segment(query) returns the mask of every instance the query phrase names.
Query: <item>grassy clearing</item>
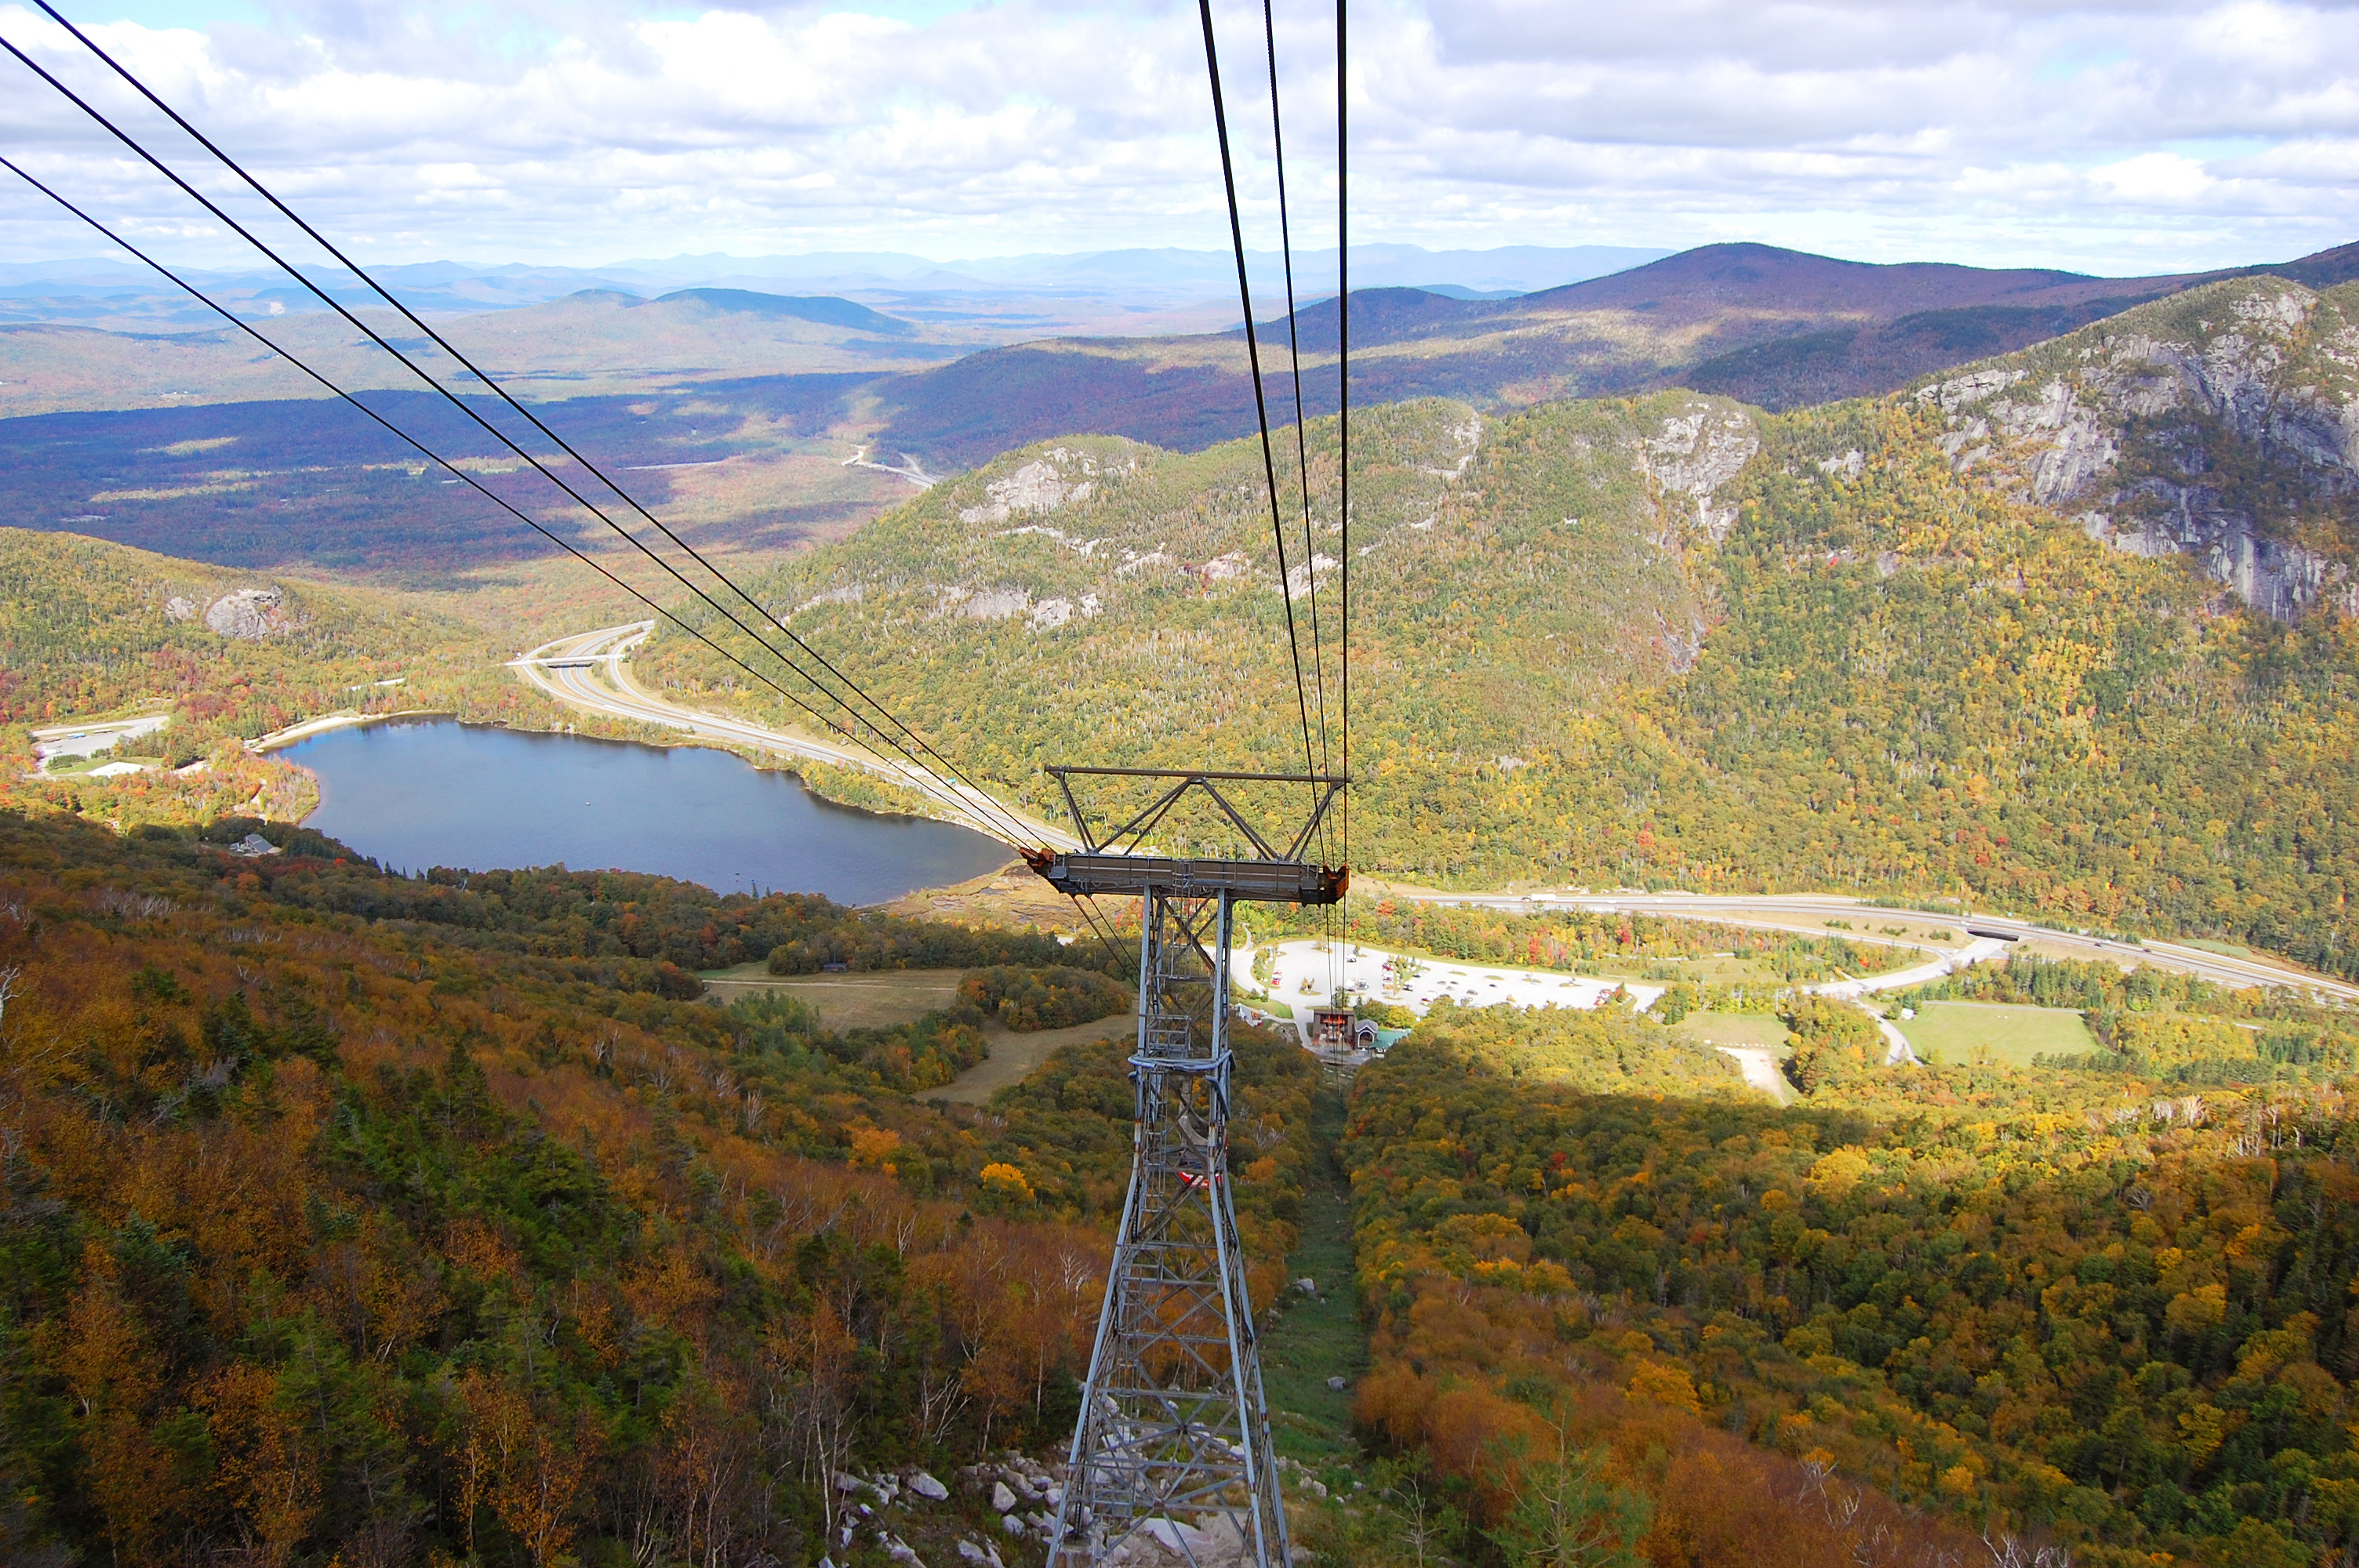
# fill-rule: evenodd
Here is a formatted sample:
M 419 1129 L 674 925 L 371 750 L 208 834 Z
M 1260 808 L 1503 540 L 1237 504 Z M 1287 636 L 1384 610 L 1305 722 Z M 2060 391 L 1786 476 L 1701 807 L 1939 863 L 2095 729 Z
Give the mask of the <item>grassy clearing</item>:
M 1767 1047 L 1782 1051 L 1793 1039 L 1781 1020 L 1772 1013 L 1696 1012 L 1690 1014 L 1670 1028 L 1687 1039 L 1712 1045 Z
M 1367 1367 L 1367 1343 L 1356 1311 L 1349 1185 L 1332 1152 L 1344 1131 L 1343 1091 L 1331 1075 L 1322 1083 L 1312 1110 L 1321 1162 L 1304 1193 L 1299 1246 L 1288 1260 L 1288 1280 L 1309 1277 L 1316 1282 L 1321 1296 L 1314 1300 L 1288 1288 L 1276 1322 L 1261 1337 L 1262 1363 L 1277 1451 L 1314 1467 L 1358 1456 L 1350 1431 L 1352 1388 Z M 1338 1375 L 1348 1380 L 1344 1390 L 1330 1390 L 1326 1380 Z
M 724 1002 L 758 990 L 783 990 L 814 1006 L 829 1029 L 890 1028 L 911 1022 L 929 1011 L 948 1007 L 955 1001 L 958 987 L 966 971 L 960 969 L 919 969 L 784 977 L 772 977 L 763 964 L 753 963 L 701 975 L 710 991 Z
M 2085 1053 L 2095 1049 L 2095 1043 L 2078 1011 L 2027 1006 L 1944 1001 L 1927 1004 L 1914 1020 L 1895 1021 L 1919 1056 L 1938 1055 L 1939 1060 L 1951 1064 L 1970 1062 L 1977 1052 L 1987 1051 L 1994 1058 L 2018 1065 L 2029 1065 L 2036 1055 Z
M 2227 942 L 2206 939 L 2184 939 L 2178 945 L 2227 957 L 2248 960 L 2262 957 L 2247 946 Z

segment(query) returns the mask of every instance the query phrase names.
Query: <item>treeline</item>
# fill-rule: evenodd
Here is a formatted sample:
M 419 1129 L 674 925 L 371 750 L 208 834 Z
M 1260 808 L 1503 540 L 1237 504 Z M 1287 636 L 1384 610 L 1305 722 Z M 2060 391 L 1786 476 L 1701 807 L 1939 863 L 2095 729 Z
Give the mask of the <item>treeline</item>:
M 255 831 L 290 853 L 254 860 L 245 866 L 277 903 L 320 914 L 353 916 L 389 929 L 430 928 L 442 940 L 518 955 L 580 959 L 636 959 L 689 972 L 760 962 L 778 976 L 813 973 L 832 963 L 858 971 L 1020 964 L 1067 968 L 1111 962 L 1098 946 L 1065 946 L 1043 933 L 957 926 L 859 910 L 808 893 L 726 894 L 660 876 L 615 871 L 571 871 L 558 867 L 483 871 L 435 868 L 413 875 L 387 874 L 317 833 L 290 825 L 232 816 L 188 831 L 151 826 L 139 835 L 149 845 L 228 843 Z
M 13 1563 L 809 1562 L 843 1544 L 834 1472 L 925 1464 L 944 1474 L 992 1446 L 1055 1444 L 1070 1428 L 1103 1255 L 1100 1176 L 1070 1183 L 1054 1163 L 1069 1128 L 920 1107 L 789 1004 L 725 1010 L 648 985 L 672 948 L 623 930 L 665 931 L 705 894 L 555 874 L 492 883 L 387 877 L 346 856 L 232 857 L 178 835 L 126 838 L 70 819 L 0 817 L 0 1557 Z M 1281 1105 L 1276 1141 L 1253 1185 L 1275 1206 L 1299 1162 Z M 792 917 L 816 928 L 853 915 L 805 906 Z M 1274 1084 L 1294 1064 L 1265 1046 Z M 1255 1245 L 1286 1239 L 1257 1218 Z
M 994 1017 L 1010 1030 L 1024 1032 L 1060 1028 L 1092 1022 L 1134 1007 L 1134 989 L 1103 973 L 1058 966 L 1025 968 L 1000 965 L 967 976 L 961 983 L 961 1000 Z
M 2115 1073 L 2185 1087 L 2333 1081 L 2359 1070 L 2359 1026 L 2347 1011 L 2302 1001 L 2282 989 L 2233 990 L 2202 979 L 2142 966 L 2125 972 L 2112 964 L 2018 954 L 2003 966 L 1976 966 L 1902 995 L 1896 1006 L 1945 999 L 1964 999 L 2080 1010 L 2100 1050 L 2044 1059 L 2055 1066 Z
M 1683 1561 L 1684 1519 L 1727 1509 L 1633 1454 L 1618 1431 L 1633 1422 L 1677 1454 L 1709 1446 L 1706 1427 L 1997 1539 L 2003 1531 L 2067 1543 L 2083 1563 L 2312 1563 L 2359 1545 L 2359 1459 L 2344 1430 L 2351 1379 L 2359 1378 L 2358 1108 L 2328 1088 L 2220 1097 L 2112 1076 L 1990 1066 L 1882 1067 L 1880 1052 L 1815 1076 L 1805 1103 L 1781 1110 L 1706 1072 L 1674 1086 L 1636 1067 L 1663 1033 L 1642 1017 L 1517 1018 L 1500 1009 L 1481 1031 L 1441 1016 L 1359 1074 L 1343 1154 L 1353 1178 L 1361 1288 L 1374 1317 L 1375 1364 L 1357 1407 L 1370 1431 L 1435 1466 L 1475 1532 L 1503 1529 L 1531 1494 L 1527 1466 L 1560 1441 L 1607 1446 L 1607 1479 L 1645 1491 L 1653 1521 L 1642 1546 L 1652 1561 Z M 1846 1048 L 1841 1026 L 1796 1011 L 1805 1047 Z M 2095 981 L 2025 971 L 2022 990 Z
M 1647 968 L 1681 959 L 1723 957 L 1749 960 L 1788 984 L 1813 983 L 1844 974 L 1875 973 L 1891 968 L 1907 950 L 1854 940 L 1652 916 L 1571 910 L 1516 914 L 1491 909 L 1354 895 L 1345 900 L 1345 930 L 1355 940 L 1470 962 L 1568 971 Z M 1279 935 L 1326 935 L 1319 911 L 1275 912 L 1257 917 Z

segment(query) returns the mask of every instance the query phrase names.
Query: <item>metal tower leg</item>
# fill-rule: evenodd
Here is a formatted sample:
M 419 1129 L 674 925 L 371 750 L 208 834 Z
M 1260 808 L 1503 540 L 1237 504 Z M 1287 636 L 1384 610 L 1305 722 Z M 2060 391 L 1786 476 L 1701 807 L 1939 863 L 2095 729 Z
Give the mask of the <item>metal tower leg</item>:
M 1131 1064 L 1136 1091 L 1135 1161 L 1049 1559 L 1054 1568 L 1100 1563 L 1154 1519 L 1233 1536 L 1254 1568 L 1285 1568 L 1289 1555 L 1227 1166 L 1232 1066 L 1228 1038 L 1232 892 L 1148 887 L 1143 892 L 1138 1032 Z M 1157 1530 L 1191 1558 L 1188 1536 Z M 1229 1561 L 1235 1546 L 1223 1541 L 1206 1547 Z

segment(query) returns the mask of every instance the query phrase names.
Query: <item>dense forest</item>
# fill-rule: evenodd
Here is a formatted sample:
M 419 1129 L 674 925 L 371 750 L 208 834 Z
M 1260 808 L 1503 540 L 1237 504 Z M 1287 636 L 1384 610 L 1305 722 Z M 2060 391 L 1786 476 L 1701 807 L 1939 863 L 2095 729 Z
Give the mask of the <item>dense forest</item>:
M 268 824 L 283 852 L 240 859 L 187 833 L 0 814 L 0 1559 L 13 1563 L 810 1563 L 853 1513 L 826 1478 L 836 1470 L 955 1465 L 1009 1444 L 1050 1447 L 1067 1431 L 1127 1144 L 1120 1047 L 1084 1052 L 995 1115 L 926 1108 L 903 1091 L 929 1081 L 926 1042 L 981 1022 L 980 999 L 896 1032 L 831 1033 L 792 1002 L 714 1007 L 684 967 L 779 951 L 872 967 L 968 966 L 1020 1010 L 1055 995 L 1082 1012 L 1121 991 L 1051 939 L 897 922 L 803 898 L 729 896 L 660 879 L 554 872 L 391 877 L 312 834 Z M 1246 1227 L 1261 1289 L 1276 1292 L 1307 1130 L 1308 1058 L 1246 1033 L 1240 1142 L 1255 1153 Z M 874 1531 L 837 1562 L 883 1561 Z M 956 1503 L 939 1528 L 973 1528 Z
M 9 1560 L 546 1563 L 812 1558 L 842 1498 L 821 1484 L 835 1469 L 957 1465 L 996 1446 L 1060 1442 L 1129 1150 L 1123 1047 L 1073 1047 L 977 1112 L 917 1102 L 991 1014 L 1033 1023 L 1124 1000 L 1080 944 L 895 920 L 787 895 L 724 897 L 658 878 L 552 871 L 389 877 L 313 834 L 269 824 L 282 854 L 241 860 L 189 834 L 1 816 L 0 891 L 0 1462 Z M 1643 1014 L 1441 1007 L 1351 1087 L 1342 1134 L 1372 1366 L 1356 1390 L 1365 1491 L 1296 1501 L 1303 1539 L 1350 1562 L 1540 1562 L 1568 1519 L 1655 1564 L 1957 1562 L 1977 1536 L 2066 1542 L 2087 1563 L 2312 1563 L 2359 1530 L 2359 1468 L 2344 1429 L 2358 1261 L 2342 1077 L 2359 1037 L 2345 1014 L 2108 968 L 2026 961 L 1944 981 L 1950 995 L 2084 1008 L 2116 1059 L 2022 1069 L 1981 1063 L 1887 1068 L 1802 1000 L 1787 1022 L 1829 1059 L 1781 1108 L 1745 1088 L 1732 1061 Z M 1257 1301 L 1277 1303 L 1318 1160 L 1311 1060 L 1277 1037 L 1241 1031 L 1235 1175 Z M 832 1033 L 797 1001 L 701 1002 L 692 970 L 769 951 L 781 968 L 958 966 L 974 977 L 955 1007 L 897 1030 Z M 2164 1026 L 2245 1035 L 2276 1076 L 2190 1091 L 2157 1055 L 2114 1049 Z
M 1353 1189 L 1359 1285 L 1374 1321 L 1374 1363 L 1356 1406 L 1370 1436 L 1429 1459 L 1469 1525 L 1496 1540 L 1529 1498 L 1516 1455 L 1551 1453 L 1567 1430 L 1653 1510 L 1648 1561 L 1690 1562 L 1680 1519 L 1724 1506 L 1686 1495 L 1680 1460 L 1647 1456 L 1666 1423 L 1690 1433 L 1675 1455 L 1714 1431 L 1985 1534 L 2059 1541 L 2089 1563 L 2309 1564 L 2343 1559 L 2359 1537 L 2359 1454 L 2351 1444 L 2347 1384 L 2359 1374 L 2359 1244 L 2352 1162 L 2359 1128 L 2344 1098 L 2359 1033 L 2348 1013 L 2108 967 L 2027 962 L 1948 981 L 1950 993 L 2085 1008 L 2109 1046 L 2104 1061 L 2026 1068 L 1983 1063 L 1895 1067 L 1853 1045 L 1858 1013 L 1789 1003 L 1802 1097 L 1782 1109 L 1739 1087 L 1732 1064 L 1637 1016 L 1441 1010 L 1356 1081 L 1343 1149 Z M 2190 1093 L 2178 1066 L 2239 1037 L 2247 1082 Z M 2194 1040 L 2184 1058 L 2122 1041 Z

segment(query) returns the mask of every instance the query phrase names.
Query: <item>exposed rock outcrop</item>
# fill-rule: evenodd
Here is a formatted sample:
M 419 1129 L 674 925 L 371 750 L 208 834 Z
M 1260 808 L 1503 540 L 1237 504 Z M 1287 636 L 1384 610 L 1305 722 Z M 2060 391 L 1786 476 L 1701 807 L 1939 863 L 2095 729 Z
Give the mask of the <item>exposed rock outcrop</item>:
M 1136 462 L 1102 464 L 1097 454 L 1060 446 L 985 486 L 986 503 L 960 510 L 960 521 L 971 524 L 996 525 L 1018 515 L 1043 515 L 1088 500 L 1096 489 L 1101 473 L 1125 474 L 1134 470 Z
M 1736 514 L 1734 507 L 1714 507 L 1715 492 L 1734 479 L 1760 448 L 1759 438 L 1751 416 L 1741 406 L 1697 399 L 1680 413 L 1664 420 L 1658 434 L 1641 443 L 1640 467 L 1658 492 L 1693 501 L 1695 528 L 1716 545 L 1724 537 Z
M 204 612 L 204 622 L 211 630 L 225 637 L 257 641 L 287 630 L 289 624 L 281 592 L 274 588 L 248 588 L 235 590 L 215 600 Z
M 2359 285 L 2316 293 L 2278 278 L 2226 282 L 2136 309 L 1993 365 L 1919 387 L 1916 402 L 1940 413 L 1947 428 L 1941 445 L 1960 470 L 1981 468 L 2039 504 L 2072 514 L 2092 535 L 2139 555 L 2185 554 L 2256 611 L 2288 622 L 2322 605 L 2359 614 Z

